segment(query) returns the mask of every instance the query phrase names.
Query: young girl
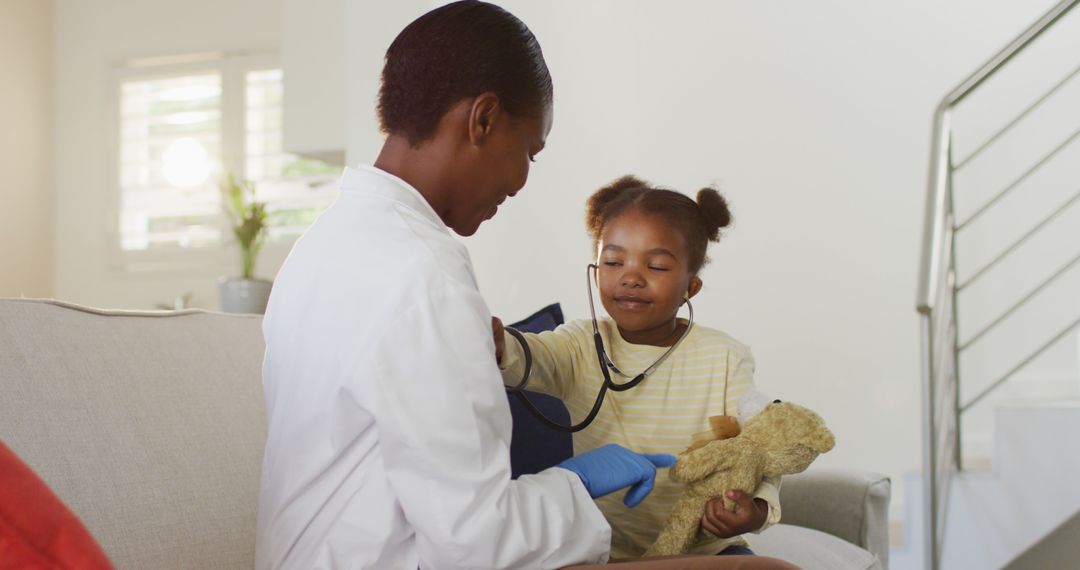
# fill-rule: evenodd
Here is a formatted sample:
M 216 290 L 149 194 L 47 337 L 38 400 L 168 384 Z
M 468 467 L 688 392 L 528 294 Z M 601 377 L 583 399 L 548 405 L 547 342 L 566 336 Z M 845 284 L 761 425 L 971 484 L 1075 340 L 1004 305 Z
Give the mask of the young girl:
M 706 263 L 707 242 L 718 241 L 720 230 L 732 222 L 727 204 L 717 191 L 708 187 L 697 193 L 697 202 L 680 193 L 653 187 L 628 175 L 590 196 L 586 224 L 597 250 L 596 284 L 601 302 L 611 318 L 599 320 L 599 329 L 610 359 L 625 373 L 633 377 L 650 366 L 687 332 L 675 350 L 642 383 L 627 391 L 609 393 L 593 424 L 573 435 L 574 450 L 579 454 L 613 442 L 645 453 L 678 453 L 690 446 L 692 435 L 709 430 L 709 416 L 728 415 L 744 421 L 758 410 L 760 397 L 753 388 L 754 361 L 749 348 L 721 331 L 694 324 L 687 333 L 688 321 L 677 316 L 681 306 L 701 290 L 700 268 Z M 524 335 L 534 359 L 529 389 L 554 395 L 565 402 L 575 423 L 587 416 L 604 381 L 596 354 L 591 320 L 580 320 L 563 325 L 554 331 Z M 702 523 L 703 530 L 692 550 L 693 554 L 750 553 L 740 534 L 759 531 L 779 521 L 778 480 L 765 480 L 752 496 L 728 492 L 739 507 L 734 514 L 724 509 L 719 497 L 711 502 Z M 653 543 L 683 488 L 659 473 L 653 493 L 634 509 L 625 506 L 619 494 L 605 496 L 596 501 L 612 527 L 612 558 L 638 557 Z M 518 384 L 523 371 L 523 350 L 515 338 L 507 336 L 496 321 L 495 340 L 506 385 Z M 616 383 L 629 381 L 611 372 Z

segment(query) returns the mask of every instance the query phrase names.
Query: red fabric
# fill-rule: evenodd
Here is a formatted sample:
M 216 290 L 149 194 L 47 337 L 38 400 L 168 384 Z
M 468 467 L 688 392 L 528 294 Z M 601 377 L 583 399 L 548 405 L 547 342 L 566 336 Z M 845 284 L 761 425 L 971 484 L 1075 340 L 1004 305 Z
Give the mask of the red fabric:
M 70 512 L 42 480 L 9 449 L 0 441 L 0 570 L 28 569 L 72 569 L 89 570 L 112 569 L 113 567 L 94 539 L 74 514 Z

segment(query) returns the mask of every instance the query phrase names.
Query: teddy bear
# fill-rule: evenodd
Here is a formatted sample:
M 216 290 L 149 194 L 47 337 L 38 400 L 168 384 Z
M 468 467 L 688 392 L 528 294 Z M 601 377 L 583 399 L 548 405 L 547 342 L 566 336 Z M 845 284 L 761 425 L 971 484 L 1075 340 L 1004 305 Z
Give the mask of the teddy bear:
M 834 436 L 815 412 L 796 404 L 775 400 L 746 422 L 738 435 L 705 443 L 699 441 L 678 456 L 678 461 L 668 474 L 671 478 L 687 486 L 674 507 L 662 531 L 644 556 L 685 554 L 694 542 L 708 502 L 717 497 L 723 497 L 724 507 L 731 511 L 735 511 L 735 503 L 723 495 L 729 488 L 753 494 L 764 476 L 774 477 L 804 471 L 819 455 L 833 449 L 835 442 Z M 715 431 L 720 432 L 717 422 L 711 422 Z

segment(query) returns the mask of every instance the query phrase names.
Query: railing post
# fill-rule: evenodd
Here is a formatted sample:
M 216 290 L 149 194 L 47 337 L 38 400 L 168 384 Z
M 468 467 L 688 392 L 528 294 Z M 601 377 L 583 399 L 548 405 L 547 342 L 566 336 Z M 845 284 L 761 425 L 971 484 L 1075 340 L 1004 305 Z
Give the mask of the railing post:
M 951 227 L 950 236 L 950 261 L 946 283 L 952 299 L 952 337 L 951 341 L 952 355 L 952 374 L 950 379 L 952 395 L 954 400 L 951 410 L 954 429 L 953 447 L 954 451 L 953 459 L 957 472 L 963 469 L 961 442 L 961 418 L 959 381 L 960 377 L 960 356 L 958 307 L 959 303 L 958 278 L 956 267 L 957 251 L 956 243 L 957 239 L 953 183 L 954 177 L 953 150 L 950 131 L 945 155 L 946 181 L 945 185 L 946 195 L 945 205 L 947 210 L 944 218 Z
M 943 167 L 948 163 L 947 150 L 950 127 L 951 112 L 947 100 L 943 100 L 935 112 L 931 146 L 930 166 L 924 222 L 924 230 L 916 306 L 919 313 L 928 314 L 936 301 L 941 281 L 939 272 L 941 268 L 940 258 L 945 230 L 942 224 L 945 207 L 946 172 Z
M 929 570 L 938 570 L 940 558 L 939 527 L 942 523 L 938 516 L 941 493 L 938 487 L 938 462 L 937 433 L 940 423 L 934 403 L 940 371 L 934 367 L 937 360 L 935 330 L 934 324 L 941 308 L 935 306 L 944 281 L 941 271 L 947 271 L 939 259 L 944 252 L 948 204 L 947 195 L 951 140 L 951 111 L 948 100 L 944 100 L 935 112 L 931 148 L 931 165 L 928 182 L 926 212 L 923 242 L 923 262 L 921 266 L 917 307 L 922 316 L 923 366 L 924 452 L 924 487 L 925 567 Z
M 933 369 L 934 356 L 933 351 L 933 325 L 934 314 L 932 310 L 920 316 L 920 333 L 923 357 L 921 370 L 923 378 L 922 387 L 922 404 L 925 411 L 923 430 L 923 481 L 924 489 L 923 496 L 924 528 L 924 567 L 928 570 L 937 570 L 937 535 L 935 522 L 937 509 L 936 468 L 936 445 L 933 397 L 934 388 Z

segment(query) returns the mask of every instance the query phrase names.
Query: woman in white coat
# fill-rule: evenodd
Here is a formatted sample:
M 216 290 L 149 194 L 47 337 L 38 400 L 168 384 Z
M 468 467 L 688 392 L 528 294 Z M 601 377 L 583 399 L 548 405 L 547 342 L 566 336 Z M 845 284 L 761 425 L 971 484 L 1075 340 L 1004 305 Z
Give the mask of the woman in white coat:
M 639 502 L 651 489 L 656 467 L 671 465 L 672 456 L 645 456 L 614 446 L 570 459 L 559 467 L 512 481 L 509 464 L 510 415 L 494 353 L 490 313 L 477 288 L 468 253 L 448 230 L 467 237 L 525 184 L 531 159 L 543 148 L 552 123 L 552 83 L 538 43 L 525 25 L 499 7 L 472 1 L 450 4 L 422 16 L 403 31 L 387 51 L 378 111 L 387 140 L 374 166 L 346 169 L 339 198 L 297 243 L 277 277 L 263 325 L 266 344 L 264 379 L 269 428 L 260 495 L 257 544 L 257 568 L 553 568 L 608 559 L 610 529 L 591 498 L 628 487 L 627 504 Z

